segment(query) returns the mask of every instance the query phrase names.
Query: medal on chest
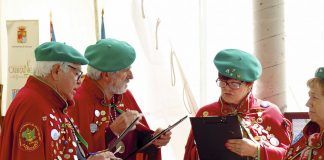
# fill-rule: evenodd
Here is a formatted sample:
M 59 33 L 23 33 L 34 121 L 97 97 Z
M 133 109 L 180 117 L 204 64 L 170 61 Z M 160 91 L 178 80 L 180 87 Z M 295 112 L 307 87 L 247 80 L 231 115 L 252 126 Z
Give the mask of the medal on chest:
M 103 99 L 101 102 L 101 105 L 96 106 L 94 112 L 94 122 L 89 124 L 90 131 L 91 133 L 95 133 L 99 130 L 100 126 L 104 124 L 109 125 L 107 124 L 111 123 L 117 118 L 118 114 L 119 113 L 122 112 L 118 107 L 124 107 L 124 105 L 123 103 L 119 103 L 118 106 L 113 103 L 109 104 L 105 103 L 105 102 Z M 118 111 L 118 113 L 116 112 Z
M 56 159 L 70 159 L 75 157 L 76 155 L 76 144 L 71 137 L 72 136 L 72 122 L 68 121 L 66 115 L 61 114 L 57 114 L 60 112 L 57 112 L 53 111 L 53 112 L 49 114 L 49 118 L 47 123 L 49 123 L 51 128 L 50 131 L 49 135 L 52 140 L 50 144 L 52 148 L 52 156 Z
M 264 122 L 262 121 L 264 120 L 259 120 L 262 114 L 261 115 L 258 111 L 257 116 L 258 114 L 257 120 L 254 119 L 254 117 L 245 117 L 242 121 L 244 127 L 250 132 L 251 136 L 249 137 L 253 137 L 253 139 L 259 142 L 264 143 L 268 143 L 272 145 L 273 146 L 279 146 L 280 142 L 275 136 L 275 135 L 270 133 L 271 129 L 270 125 L 265 128 L 261 125 L 260 121 Z

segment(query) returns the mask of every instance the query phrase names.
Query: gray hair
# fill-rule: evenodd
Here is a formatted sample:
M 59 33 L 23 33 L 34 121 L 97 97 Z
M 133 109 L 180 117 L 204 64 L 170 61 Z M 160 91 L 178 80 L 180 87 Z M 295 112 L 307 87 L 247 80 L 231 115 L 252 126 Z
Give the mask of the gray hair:
M 87 77 L 88 75 L 91 79 L 95 80 L 99 80 L 100 79 L 100 75 L 102 72 L 96 69 L 89 65 L 87 67 Z
M 62 72 L 67 72 L 68 70 L 68 66 L 66 65 L 72 64 L 68 62 L 54 61 L 36 61 L 36 63 L 34 67 L 33 74 L 33 75 L 41 77 L 45 77 L 50 74 L 51 71 L 53 66 L 56 64 L 59 64 L 60 65 L 62 70 L 64 71 Z
M 95 80 L 99 80 L 100 78 L 100 74 L 103 73 L 103 72 L 96 69 L 89 65 L 87 67 L 87 77 L 88 75 L 91 79 Z M 105 72 L 108 73 L 109 76 L 114 77 L 115 77 L 115 74 L 116 72 Z M 118 72 L 120 71 L 116 71 Z

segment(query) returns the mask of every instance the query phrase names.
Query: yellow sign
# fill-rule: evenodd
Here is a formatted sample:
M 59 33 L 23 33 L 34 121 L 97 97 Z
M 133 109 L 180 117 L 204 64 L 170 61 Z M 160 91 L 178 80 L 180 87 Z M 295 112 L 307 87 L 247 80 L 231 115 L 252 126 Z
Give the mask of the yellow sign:
M 28 76 L 32 74 L 32 67 L 35 63 L 35 59 L 34 52 L 35 48 L 39 45 L 39 24 L 37 20 L 7 20 L 7 29 L 8 51 L 8 63 L 7 82 L 11 82 L 6 84 L 6 94 L 6 104 L 3 104 L 3 111 L 5 111 L 15 97 L 18 92 L 25 84 L 27 80 Z

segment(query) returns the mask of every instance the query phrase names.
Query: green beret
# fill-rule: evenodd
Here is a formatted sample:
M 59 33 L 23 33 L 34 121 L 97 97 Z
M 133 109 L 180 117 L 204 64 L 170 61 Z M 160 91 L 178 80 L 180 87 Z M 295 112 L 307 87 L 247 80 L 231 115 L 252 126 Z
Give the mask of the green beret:
M 260 63 L 257 58 L 246 52 L 236 49 L 226 49 L 221 51 L 216 55 L 214 59 L 214 63 L 219 73 L 224 76 L 234 79 L 247 82 L 252 82 L 258 79 L 260 76 L 262 72 L 262 67 Z
M 115 72 L 126 68 L 130 66 L 134 61 L 136 57 L 136 54 L 134 48 L 126 42 L 117 40 L 116 39 L 112 39 L 108 38 L 110 39 L 103 39 L 99 40 L 96 44 L 88 46 L 86 49 L 85 53 L 85 57 L 89 60 L 89 65 L 98 70 L 104 72 Z
M 54 61 L 67 62 L 79 64 L 84 65 L 88 64 L 88 60 L 74 48 L 63 43 L 57 42 L 45 42 L 37 47 L 35 50 L 35 55 L 36 61 Z
M 324 67 L 321 67 L 317 69 L 315 75 L 315 77 L 322 79 L 324 79 Z

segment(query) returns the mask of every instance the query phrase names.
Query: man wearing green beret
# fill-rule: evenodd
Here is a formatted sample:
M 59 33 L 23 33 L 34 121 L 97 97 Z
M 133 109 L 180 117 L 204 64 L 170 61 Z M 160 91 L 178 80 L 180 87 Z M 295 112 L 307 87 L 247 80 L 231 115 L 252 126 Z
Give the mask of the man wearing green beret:
M 226 49 L 219 52 L 214 59 L 214 63 L 218 71 L 218 77 L 216 80 L 216 84 L 221 88 L 221 94 L 218 101 L 207 105 L 201 108 L 197 113 L 196 117 L 221 116 L 236 115 L 240 121 L 243 133 L 243 139 L 230 139 L 224 144 L 214 144 L 217 145 L 224 145 L 225 148 L 237 155 L 251 159 L 268 160 L 278 160 L 283 159 L 290 143 L 291 131 L 291 125 L 289 121 L 283 117 L 277 106 L 269 102 L 255 98 L 252 92 L 252 88 L 254 83 L 260 76 L 262 72 L 262 68 L 260 63 L 257 58 L 246 52 L 236 49 Z M 192 131 L 191 130 L 185 149 L 184 160 L 195 160 L 200 159 L 197 150 Z M 220 152 L 215 150 L 215 154 Z
M 21 88 L 9 107 L 3 123 L 3 131 L 0 137 L 0 160 L 29 160 L 40 159 L 44 160 L 65 159 L 85 159 L 86 155 L 83 154 L 81 146 L 86 148 L 87 144 L 78 133 L 74 127 L 73 120 L 65 113 L 68 107 L 74 105 L 73 97 L 77 89 L 81 82 L 80 77 L 82 76 L 81 65 L 85 65 L 89 62 L 79 52 L 70 46 L 57 42 L 46 42 L 37 47 L 35 51 L 36 61 L 36 65 L 32 76 L 29 77 L 24 87 Z M 111 153 L 107 152 L 87 158 L 93 160 L 106 160 L 110 157 L 115 157 Z
M 319 67 L 315 73 L 315 77 L 308 80 L 307 85 L 309 88 L 309 93 L 308 91 L 309 98 L 306 105 L 309 109 L 308 114 L 311 120 L 311 121 L 307 123 L 303 130 L 293 141 L 287 153 L 285 160 L 320 160 L 324 159 L 324 100 L 324 67 Z
M 90 152 L 96 152 L 107 148 L 111 148 L 114 141 L 131 123 L 135 118 L 139 117 L 137 124 L 122 140 L 112 151 L 117 151 L 116 156 L 124 159 L 128 156 L 137 148 L 143 145 L 144 140 L 156 133 L 161 131 L 161 129 L 156 130 L 155 132 L 150 129 L 144 117 L 142 116 L 141 111 L 131 93 L 127 88 L 127 84 L 133 77 L 131 69 L 131 65 L 134 61 L 136 57 L 135 51 L 132 46 L 125 42 L 114 39 L 101 39 L 96 44 L 88 46 L 85 52 L 85 57 L 89 60 L 88 71 L 82 84 L 75 97 L 76 101 L 76 107 L 71 109 L 71 113 L 77 121 L 80 131 L 88 143 Z M 169 142 L 171 133 L 168 132 L 146 149 L 135 154 L 129 157 L 128 160 L 141 160 L 152 159 L 157 160 L 161 159 L 160 151 L 160 147 L 165 145 Z

